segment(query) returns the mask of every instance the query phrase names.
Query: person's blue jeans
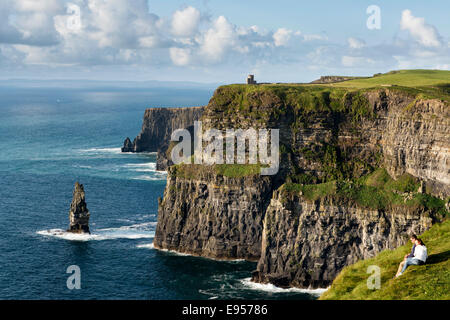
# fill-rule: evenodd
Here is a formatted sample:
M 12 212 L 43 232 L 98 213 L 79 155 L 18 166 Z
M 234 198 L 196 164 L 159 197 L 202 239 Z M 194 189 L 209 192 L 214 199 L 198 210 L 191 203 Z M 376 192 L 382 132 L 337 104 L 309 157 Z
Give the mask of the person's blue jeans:
M 423 261 L 416 258 L 407 258 L 403 266 L 401 273 L 402 273 L 406 270 L 409 265 L 423 265 L 424 263 Z

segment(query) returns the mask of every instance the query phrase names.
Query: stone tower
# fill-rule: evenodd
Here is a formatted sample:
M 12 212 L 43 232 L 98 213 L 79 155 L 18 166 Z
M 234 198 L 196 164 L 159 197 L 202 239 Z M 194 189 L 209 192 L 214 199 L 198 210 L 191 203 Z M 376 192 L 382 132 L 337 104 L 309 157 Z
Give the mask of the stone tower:
M 254 75 L 248 75 L 247 80 L 247 84 L 254 84 L 258 83 L 254 80 Z

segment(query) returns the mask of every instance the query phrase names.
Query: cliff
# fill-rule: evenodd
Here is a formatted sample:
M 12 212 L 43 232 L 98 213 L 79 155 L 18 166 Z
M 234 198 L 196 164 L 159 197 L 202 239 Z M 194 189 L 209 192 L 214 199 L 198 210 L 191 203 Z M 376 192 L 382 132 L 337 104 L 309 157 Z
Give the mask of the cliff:
M 260 260 L 253 276 L 254 281 L 273 283 L 280 286 L 317 287 L 327 286 L 336 276 L 342 268 L 360 259 L 366 259 L 385 249 L 392 249 L 405 243 L 409 232 L 421 233 L 448 214 L 450 154 L 450 123 L 448 85 L 420 87 L 403 86 L 387 87 L 378 85 L 369 87 L 352 87 L 338 87 L 322 85 L 262 85 L 256 86 L 234 85 L 219 87 L 202 113 L 203 129 L 215 128 L 224 132 L 228 128 L 280 128 L 280 169 L 275 176 L 260 176 L 258 165 L 177 165 L 169 168 L 167 185 L 158 210 L 158 222 L 154 243 L 156 248 L 168 249 L 212 258 Z M 384 76 L 376 76 L 377 81 L 382 81 Z M 444 80 L 448 82 L 450 78 L 447 73 Z
M 122 148 L 122 152 L 158 152 L 156 170 L 166 170 L 172 163 L 167 155 L 170 144 L 171 133 L 177 129 L 189 129 L 192 133 L 194 121 L 199 119 L 203 111 L 203 107 L 191 107 L 189 108 L 150 108 L 145 111 L 143 121 L 142 129 L 138 136 L 132 141 L 127 137 Z
M 174 166 L 169 168 L 167 185 L 163 200 L 159 203 L 158 220 L 154 242 L 156 248 L 167 249 L 185 253 L 219 259 L 242 259 L 257 261 L 260 256 L 262 231 L 264 216 L 273 188 L 271 178 L 255 175 L 227 177 L 219 173 L 211 166 Z
M 288 200 L 283 199 L 280 191 L 272 200 L 266 212 L 262 241 L 262 253 L 256 270 L 253 274 L 253 280 L 260 282 L 269 282 L 281 287 L 289 286 L 322 288 L 328 287 L 343 267 L 354 263 L 361 259 L 367 259 L 386 249 L 392 249 L 404 244 L 406 235 L 414 233 L 421 233 L 429 228 L 435 220 L 431 212 L 412 206 L 393 206 L 384 210 L 379 209 L 365 208 L 349 201 L 334 201 L 328 198 L 312 201 L 305 200 L 300 197 L 294 197 Z

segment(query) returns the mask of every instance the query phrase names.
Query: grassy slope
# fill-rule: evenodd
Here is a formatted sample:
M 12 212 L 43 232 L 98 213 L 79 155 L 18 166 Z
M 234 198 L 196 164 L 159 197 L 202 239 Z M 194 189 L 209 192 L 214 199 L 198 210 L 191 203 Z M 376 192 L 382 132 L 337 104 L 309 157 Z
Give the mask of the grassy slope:
M 380 168 L 367 175 L 353 181 L 332 181 L 316 184 L 306 184 L 288 183 L 284 184 L 282 191 L 288 195 L 301 193 L 303 198 L 307 200 L 314 201 L 326 197 L 332 197 L 339 201 L 344 203 L 353 202 L 361 207 L 373 209 L 381 209 L 383 210 L 400 206 L 423 208 L 444 217 L 449 215 L 445 207 L 445 201 L 427 194 L 423 194 L 418 191 L 420 185 L 418 179 L 408 174 L 403 175 L 394 180 L 387 172 L 384 168 Z
M 329 86 L 337 88 L 343 88 L 359 90 L 388 87 L 393 90 L 400 90 L 420 98 L 431 99 L 436 98 L 448 101 L 450 101 L 450 71 L 438 70 L 399 70 L 369 78 L 362 79 L 358 79 L 331 84 Z
M 371 259 L 363 260 L 345 268 L 341 272 L 333 282 L 329 290 L 322 295 L 319 299 L 348 299 L 363 300 L 376 299 L 380 300 L 419 299 L 446 300 L 450 299 L 450 219 L 435 225 L 421 236 L 427 246 L 429 256 L 426 265 L 418 266 L 410 266 L 400 278 L 393 279 L 399 264 L 405 254 L 409 252 L 411 245 L 410 243 L 394 250 L 386 250 Z M 366 282 L 370 275 L 366 273 L 367 267 L 374 264 L 381 268 L 381 288 L 377 290 L 368 290 Z
M 450 71 L 436 70 L 398 70 L 374 77 L 363 79 L 358 79 L 332 84 L 332 86 L 336 87 L 359 88 L 366 88 L 387 85 L 393 85 L 409 87 L 413 87 L 432 86 L 446 83 L 450 83 Z

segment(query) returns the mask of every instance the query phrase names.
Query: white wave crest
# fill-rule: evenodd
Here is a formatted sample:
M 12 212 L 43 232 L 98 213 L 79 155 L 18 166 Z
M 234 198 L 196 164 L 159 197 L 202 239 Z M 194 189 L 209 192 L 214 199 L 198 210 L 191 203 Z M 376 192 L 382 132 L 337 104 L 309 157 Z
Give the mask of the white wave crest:
M 133 163 L 125 164 L 124 167 L 148 167 L 154 169 L 156 169 L 156 163 L 152 162 L 148 162 L 150 163 Z
M 68 232 L 64 230 L 60 229 L 53 229 L 37 231 L 37 234 L 45 236 L 53 237 L 66 240 L 75 241 L 110 240 L 119 239 L 135 239 L 154 238 L 154 231 L 150 230 L 149 231 L 149 227 L 153 227 L 157 222 L 148 222 L 148 223 L 129 225 L 131 226 L 124 226 L 117 228 L 108 228 L 93 230 L 91 234 L 79 234 Z
M 156 163 L 152 162 L 148 163 L 132 163 L 123 165 L 123 167 L 124 167 L 131 171 L 140 172 L 154 172 L 160 174 L 162 174 L 162 172 L 156 170 Z
M 135 247 L 139 248 L 154 249 L 155 249 L 153 243 L 148 243 L 150 244 L 140 244 Z
M 276 287 L 275 285 L 271 284 L 266 284 L 256 283 L 251 281 L 251 278 L 246 278 L 239 281 L 245 286 L 251 289 L 256 290 L 275 293 L 290 293 L 294 292 L 310 294 L 315 296 L 319 296 L 327 290 L 328 288 L 307 289 L 297 288 L 284 288 Z
M 173 250 L 157 248 L 155 248 L 153 243 L 149 243 L 147 244 L 140 244 L 135 247 L 139 248 L 143 248 L 152 249 L 180 256 L 188 256 L 197 258 L 202 259 L 217 261 L 231 263 L 239 263 L 247 261 L 244 259 L 232 259 L 228 260 L 218 259 L 207 257 L 199 256 L 187 253 L 184 253 Z
M 167 176 L 164 174 L 159 175 L 153 175 L 155 176 L 147 175 L 142 175 L 131 178 L 134 180 L 154 181 L 161 181 L 166 180 Z
M 149 243 L 145 244 L 140 244 L 135 247 L 140 248 L 152 249 L 160 251 L 165 252 L 176 255 L 181 256 L 194 256 L 189 254 L 166 249 L 155 248 L 153 243 Z
M 121 148 L 119 147 L 114 148 L 108 147 L 110 148 L 96 148 L 82 149 L 78 150 L 82 153 L 107 153 L 120 154 L 121 152 Z

